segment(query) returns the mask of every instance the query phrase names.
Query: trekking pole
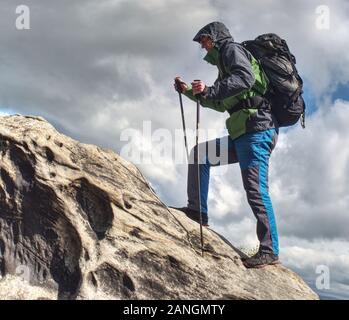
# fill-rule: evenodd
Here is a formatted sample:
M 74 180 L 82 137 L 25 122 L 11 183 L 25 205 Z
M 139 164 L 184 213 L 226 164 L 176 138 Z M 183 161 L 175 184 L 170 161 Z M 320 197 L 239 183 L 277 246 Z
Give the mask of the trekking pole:
M 203 230 L 202 225 L 201 204 L 201 197 L 200 178 L 199 151 L 199 135 L 200 115 L 200 94 L 196 94 L 197 102 L 197 109 L 196 130 L 196 143 L 197 169 L 198 195 L 199 210 L 200 220 L 200 230 L 201 246 L 202 256 L 204 255 L 204 251 Z M 201 81 L 199 80 L 193 80 L 196 81 Z
M 181 82 L 177 77 L 175 80 L 176 87 L 179 95 L 180 106 L 181 110 L 182 124 L 183 128 L 184 140 L 186 151 L 187 159 L 189 165 L 189 156 L 187 140 L 186 132 L 186 128 L 184 114 L 182 98 L 181 87 Z

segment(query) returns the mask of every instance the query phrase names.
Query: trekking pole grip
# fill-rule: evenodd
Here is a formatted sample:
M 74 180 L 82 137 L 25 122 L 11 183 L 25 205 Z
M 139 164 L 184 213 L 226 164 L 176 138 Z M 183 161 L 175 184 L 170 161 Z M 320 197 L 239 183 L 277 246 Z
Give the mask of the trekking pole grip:
M 197 93 L 196 95 L 195 93 L 195 97 L 198 98 L 196 99 L 200 101 L 201 93 Z M 197 82 L 202 81 L 198 79 L 194 79 L 196 80 L 193 80 L 193 82 Z
M 182 92 L 181 84 L 185 82 L 183 82 L 179 79 L 177 77 L 175 80 L 176 91 L 181 94 Z

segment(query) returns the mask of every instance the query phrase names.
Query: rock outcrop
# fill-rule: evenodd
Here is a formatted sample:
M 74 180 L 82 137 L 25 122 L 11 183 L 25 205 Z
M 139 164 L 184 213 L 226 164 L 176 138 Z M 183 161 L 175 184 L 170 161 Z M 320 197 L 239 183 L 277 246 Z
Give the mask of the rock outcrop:
M 205 245 L 205 255 L 201 256 L 199 226 L 178 211 L 168 208 L 161 202 L 136 166 L 126 161 L 112 151 L 81 143 L 59 133 L 43 118 L 16 116 L 0 117 L 0 270 L 2 278 L 0 285 L 1 298 L 36 299 L 256 299 L 318 299 L 317 295 L 294 273 L 281 265 L 255 270 L 248 270 L 242 265 L 239 252 L 223 238 L 210 229 L 204 229 Z M 16 294 L 20 286 L 21 292 Z

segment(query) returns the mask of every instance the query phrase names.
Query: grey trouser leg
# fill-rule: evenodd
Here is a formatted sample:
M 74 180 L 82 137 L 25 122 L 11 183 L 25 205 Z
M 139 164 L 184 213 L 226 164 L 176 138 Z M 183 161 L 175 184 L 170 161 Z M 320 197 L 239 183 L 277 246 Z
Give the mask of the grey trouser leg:
M 238 162 L 233 140 L 228 136 L 223 137 L 204 142 L 199 144 L 199 148 L 200 184 L 201 212 L 206 215 L 208 211 L 207 204 L 208 190 L 209 186 L 210 168 L 212 166 L 219 166 Z M 198 189 L 197 167 L 196 150 L 196 146 L 191 150 L 188 168 L 188 181 L 187 185 L 188 207 L 199 212 Z

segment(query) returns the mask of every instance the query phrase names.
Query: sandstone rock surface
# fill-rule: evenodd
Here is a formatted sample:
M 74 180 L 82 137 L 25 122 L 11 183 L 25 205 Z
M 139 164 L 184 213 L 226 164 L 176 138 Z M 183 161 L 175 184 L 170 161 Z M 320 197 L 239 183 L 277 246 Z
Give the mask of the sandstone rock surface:
M 319 299 L 299 276 L 281 265 L 256 270 L 246 269 L 241 262 L 240 253 L 222 237 L 209 229 L 204 229 L 205 253 L 201 257 L 199 227 L 180 212 L 166 207 L 157 196 L 136 166 L 126 161 L 112 151 L 78 142 L 56 131 L 53 126 L 42 118 L 18 116 L 0 116 L 0 275 L 0 299 L 197 299 Z

